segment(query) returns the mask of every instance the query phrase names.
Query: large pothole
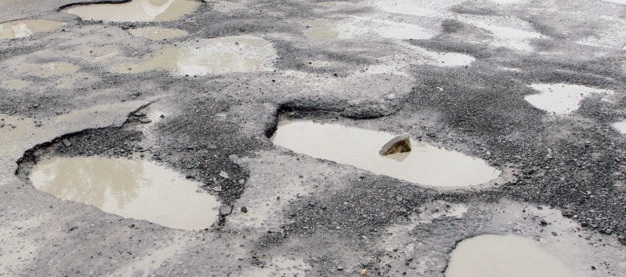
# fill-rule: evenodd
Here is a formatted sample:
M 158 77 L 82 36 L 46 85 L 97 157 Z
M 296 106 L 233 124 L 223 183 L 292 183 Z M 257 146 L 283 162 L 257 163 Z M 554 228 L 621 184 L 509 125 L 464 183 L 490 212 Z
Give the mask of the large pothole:
M 273 69 L 273 64 L 276 58 L 276 52 L 271 42 L 261 38 L 248 35 L 225 37 L 197 41 L 180 47 L 167 47 L 152 55 L 143 61 L 135 64 L 124 64 L 115 66 L 113 70 L 124 73 L 139 73 L 153 70 L 166 69 L 177 75 L 184 76 L 231 73 L 232 72 L 250 72 L 269 71 Z
M 513 235 L 482 235 L 460 242 L 451 254 L 451 259 L 445 273 L 446 277 L 497 277 L 501 276 L 518 277 L 532 276 L 537 277 L 572 277 L 581 275 L 574 275 L 564 262 L 541 247 L 539 243 L 531 239 Z
M 501 171 L 488 165 L 484 160 L 468 156 L 458 152 L 442 149 L 411 138 L 412 151 L 384 156 L 379 154 L 379 149 L 387 142 L 394 138 L 394 134 L 343 126 L 336 124 L 323 124 L 302 120 L 297 121 L 282 121 L 271 139 L 274 144 L 287 148 L 299 153 L 344 164 L 349 164 L 379 174 L 386 175 L 425 186 L 445 188 L 457 188 L 468 187 L 493 182 L 501 175 Z
M 56 21 L 52 20 L 40 19 L 33 19 L 29 20 L 22 20 L 12 21 L 0 24 L 0 39 L 7 39 L 22 38 L 30 36 L 37 33 L 51 32 L 57 30 L 63 26 L 63 22 Z
M 103 4 L 90 4 L 72 5 L 62 9 L 62 12 L 76 15 L 85 20 L 90 20 L 116 22 L 139 22 L 162 21 L 170 21 L 175 20 L 183 16 L 194 12 L 199 6 L 201 2 L 188 0 L 133 0 L 129 2 L 118 4 L 107 3 Z
M 586 98 L 594 94 L 609 95 L 613 93 L 612 91 L 600 89 L 580 85 L 562 84 L 533 84 L 530 87 L 540 92 L 539 93 L 525 96 L 524 99 L 529 103 L 537 108 L 556 115 L 568 115 L 578 110 L 582 101 Z
M 119 215 L 123 217 L 145 220 L 167 227 L 186 230 L 195 230 L 208 228 L 219 219 L 218 214 L 220 203 L 215 196 L 205 193 L 198 193 L 199 187 L 197 183 L 186 179 L 177 172 L 152 162 L 122 158 L 86 157 L 61 158 L 57 157 L 39 161 L 31 171 L 30 178 L 35 188 L 53 195 L 62 199 L 92 205 L 108 213 Z

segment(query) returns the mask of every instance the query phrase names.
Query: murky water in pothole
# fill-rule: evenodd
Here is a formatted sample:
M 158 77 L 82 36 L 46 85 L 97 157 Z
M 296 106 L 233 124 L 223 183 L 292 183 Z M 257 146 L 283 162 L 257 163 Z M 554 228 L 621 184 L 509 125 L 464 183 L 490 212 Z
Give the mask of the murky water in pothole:
M 57 21 L 41 19 L 34 19 L 32 20 L 22 20 L 12 21 L 0 24 L 0 39 L 5 39 L 22 38 L 30 36 L 37 33 L 50 32 L 57 30 L 64 24 Z
M 96 4 L 76 5 L 65 8 L 62 12 L 76 15 L 85 20 L 99 20 L 113 22 L 139 22 L 162 21 L 170 21 L 175 20 L 183 16 L 194 12 L 200 5 L 200 1 L 184 0 L 133 0 L 130 2 L 119 4 Z
M 567 115 L 572 113 L 577 110 L 584 99 L 594 94 L 612 94 L 612 91 L 594 88 L 580 85 L 562 84 L 533 84 L 529 86 L 541 93 L 524 96 L 524 99 L 529 103 L 537 108 L 556 115 Z
M 483 160 L 467 156 L 461 153 L 442 149 L 419 141 L 411 140 L 411 152 L 381 156 L 379 152 L 380 148 L 395 136 L 393 134 L 333 124 L 322 124 L 303 120 L 301 121 L 282 121 L 271 140 L 277 145 L 288 148 L 296 152 L 345 164 L 349 164 L 379 174 L 387 175 L 403 180 L 427 186 L 457 188 L 487 183 L 499 177 L 502 171 L 490 166 Z
M 0 81 L 0 86 L 10 90 L 21 90 L 26 88 L 30 86 L 31 84 L 30 82 L 25 80 L 19 79 L 8 79 L 10 80 L 5 80 L 1 82 Z
M 38 189 L 63 199 L 92 205 L 106 212 L 129 218 L 147 220 L 166 227 L 188 230 L 195 230 L 210 227 L 218 218 L 218 209 L 220 204 L 216 197 L 205 193 L 198 193 L 198 183 L 187 180 L 177 172 L 151 162 L 141 160 L 117 159 L 98 157 L 76 157 L 74 158 L 53 158 L 38 162 L 33 169 L 30 178 L 34 186 Z
M 130 73 L 139 73 L 159 69 L 167 69 L 178 75 L 197 75 L 218 74 L 234 72 L 254 72 L 271 70 L 277 54 L 271 42 L 264 39 L 247 35 L 242 36 L 225 37 L 198 41 L 185 47 L 166 47 L 143 62 L 130 65 L 119 65 L 114 68 L 117 72 Z
M 146 27 L 144 28 L 140 28 L 129 30 L 132 35 L 145 38 L 156 41 L 183 37 L 187 36 L 188 32 L 184 30 L 178 29 L 169 28 L 153 27 Z
M 445 273 L 445 277 L 526 277 L 530 276 L 537 277 L 569 277 L 574 276 L 568 267 L 560 260 L 542 248 L 539 243 L 531 239 L 513 235 L 502 236 L 498 235 L 482 235 L 460 242 L 451 254 L 451 258 Z

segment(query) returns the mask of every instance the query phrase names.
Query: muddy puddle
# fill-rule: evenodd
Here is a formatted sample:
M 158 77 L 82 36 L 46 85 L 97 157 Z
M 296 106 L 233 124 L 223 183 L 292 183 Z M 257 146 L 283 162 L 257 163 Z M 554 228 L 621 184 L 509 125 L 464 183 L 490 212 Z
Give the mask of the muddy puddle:
M 169 70 L 176 75 L 185 76 L 199 76 L 211 74 L 219 74 L 235 72 L 249 72 L 270 71 L 276 58 L 276 51 L 270 42 L 261 38 L 246 35 L 240 36 L 226 37 L 197 41 L 190 45 L 179 47 L 167 47 L 156 53 L 142 62 L 135 64 L 117 66 L 113 70 L 124 73 L 139 73 L 153 70 L 164 69 Z
M 594 88 L 580 85 L 560 84 L 533 84 L 529 86 L 540 93 L 525 96 L 524 99 L 529 103 L 537 108 L 556 115 L 567 115 L 573 113 L 579 108 L 582 101 L 586 98 L 594 94 L 604 94 L 602 95 L 612 94 L 611 91 Z
M 8 79 L 10 80 L 5 80 L 1 82 L 0 81 L 0 86 L 1 86 L 9 90 L 21 90 L 26 88 L 30 86 L 31 82 L 25 80 L 19 79 Z
M 467 156 L 461 153 L 443 149 L 411 139 L 411 152 L 381 156 L 379 152 L 380 148 L 395 136 L 394 134 L 344 126 L 336 124 L 322 124 L 309 121 L 282 121 L 274 135 L 271 139 L 274 144 L 290 149 L 295 152 L 340 163 L 347 164 L 376 173 L 427 186 L 447 188 L 459 188 L 488 183 L 500 177 L 501 171 L 490 166 L 483 160 Z
M 130 30 L 128 31 L 134 36 L 146 38 L 154 41 L 171 39 L 183 37 L 188 36 L 188 32 L 184 30 L 178 29 L 169 28 L 153 27 L 147 27 L 143 28 L 139 28 Z
M 167 227 L 186 230 L 196 230 L 210 227 L 218 218 L 219 201 L 212 195 L 197 192 L 198 184 L 190 181 L 174 171 L 148 161 L 124 159 L 114 159 L 98 157 L 77 157 L 75 158 L 54 158 L 41 161 L 35 165 L 30 176 L 33 185 L 39 190 L 49 193 L 62 199 L 92 205 L 108 213 L 119 215 L 123 217 L 145 220 Z
M 34 19 L 32 20 L 22 20 L 12 21 L 0 24 L 0 39 L 7 39 L 22 38 L 30 36 L 37 33 L 52 32 L 57 30 L 63 26 L 62 22 L 50 20 L 40 19 Z
M 119 4 L 113 4 L 109 3 L 103 4 L 96 4 L 76 5 L 70 6 L 62 10 L 62 12 L 76 15 L 85 20 L 97 20 L 112 22 L 140 22 L 163 21 L 170 21 L 178 19 L 185 15 L 193 13 L 200 5 L 200 1 L 184 0 L 134 0 L 130 2 Z
M 482 235 L 460 242 L 451 254 L 451 258 L 445 273 L 445 277 L 526 277 L 530 276 L 537 277 L 569 277 L 578 276 L 573 274 L 564 262 L 541 247 L 540 243 L 531 239 L 513 235 Z

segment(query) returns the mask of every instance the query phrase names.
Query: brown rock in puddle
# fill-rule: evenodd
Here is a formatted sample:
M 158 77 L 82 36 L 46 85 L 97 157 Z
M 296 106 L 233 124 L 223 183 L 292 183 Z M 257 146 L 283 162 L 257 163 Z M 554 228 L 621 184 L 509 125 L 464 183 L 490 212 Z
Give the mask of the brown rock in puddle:
M 410 137 L 407 133 L 403 135 L 400 135 L 395 137 L 388 142 L 383 146 L 379 152 L 379 154 L 384 156 L 398 153 L 411 152 Z

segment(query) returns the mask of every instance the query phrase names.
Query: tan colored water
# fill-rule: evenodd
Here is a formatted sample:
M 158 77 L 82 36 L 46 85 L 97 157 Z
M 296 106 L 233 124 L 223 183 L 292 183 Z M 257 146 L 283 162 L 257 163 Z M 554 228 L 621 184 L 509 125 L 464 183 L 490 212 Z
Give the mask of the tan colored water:
M 22 20 L 12 21 L 0 24 L 0 39 L 5 39 L 22 38 L 30 36 L 37 33 L 50 32 L 57 30 L 64 24 L 58 21 L 39 19 L 34 19 L 32 20 Z
M 200 1 L 184 0 L 134 0 L 130 2 L 119 4 L 99 4 L 79 5 L 71 6 L 62 10 L 63 12 L 76 15 L 80 17 L 84 20 L 99 20 L 113 22 L 139 22 L 162 21 L 172 21 L 180 18 L 185 15 L 192 13 L 199 7 Z
M 445 273 L 445 277 L 531 277 L 570 277 L 574 276 L 568 267 L 560 260 L 543 249 L 539 243 L 533 240 L 513 235 L 500 236 L 496 235 L 482 235 L 460 242 L 451 254 L 451 259 Z
M 26 88 L 30 86 L 31 84 L 30 82 L 25 80 L 19 79 L 8 79 L 10 80 L 5 80 L 1 82 L 0 83 L 1 86 L 7 89 L 12 90 L 21 90 Z
M 164 28 L 158 27 L 147 27 L 141 28 L 133 29 L 129 31 L 132 35 L 145 38 L 156 41 L 159 40 L 163 40 L 184 37 L 188 35 L 187 31 L 179 29 Z
M 166 227 L 188 230 L 195 230 L 210 227 L 218 218 L 219 201 L 214 196 L 204 193 L 198 193 L 198 184 L 187 180 L 176 172 L 151 162 L 141 160 L 115 159 L 96 157 L 77 157 L 73 158 L 53 158 L 39 162 L 33 169 L 30 178 L 34 186 L 38 189 L 63 199 L 92 205 L 106 212 L 129 218 L 147 220 Z
M 246 35 L 242 36 L 224 37 L 199 41 L 190 46 L 181 48 L 171 47 L 165 48 L 143 62 L 132 65 L 120 65 L 115 67 L 115 71 L 129 73 L 139 73 L 159 69 L 166 69 L 172 71 L 174 74 L 183 76 L 188 75 L 195 75 L 220 74 L 234 72 L 249 72 L 268 71 L 273 68 L 273 63 L 276 58 L 276 53 L 272 44 L 268 41 L 254 36 Z
M 487 183 L 499 177 L 501 173 L 498 169 L 489 166 L 485 161 L 467 156 L 461 153 L 442 149 L 419 141 L 411 140 L 412 152 L 383 156 L 379 155 L 380 147 L 395 136 L 394 134 L 343 126 L 336 124 L 321 124 L 308 121 L 282 121 L 272 139 L 274 144 L 291 149 L 295 152 L 350 165 L 377 173 L 394 177 L 403 180 L 427 186 L 457 188 Z

